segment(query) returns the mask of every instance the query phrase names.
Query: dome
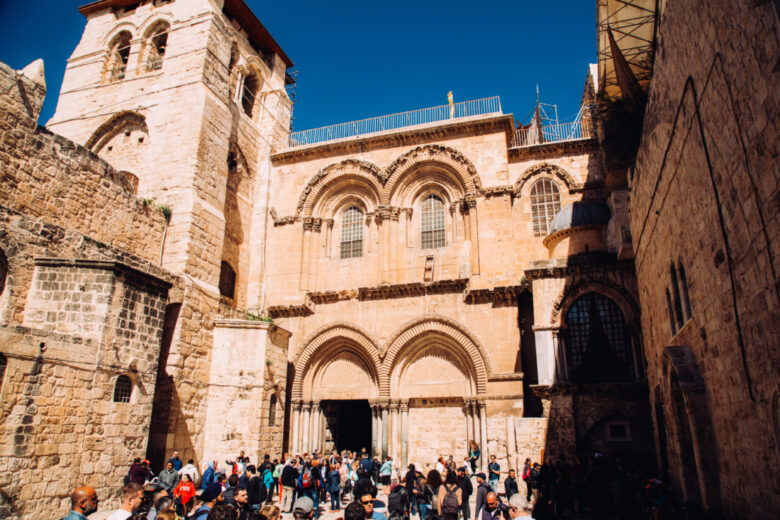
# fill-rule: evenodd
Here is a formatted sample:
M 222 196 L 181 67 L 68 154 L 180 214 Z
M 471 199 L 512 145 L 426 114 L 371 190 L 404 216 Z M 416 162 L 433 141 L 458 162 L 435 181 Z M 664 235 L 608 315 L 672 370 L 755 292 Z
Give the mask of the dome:
M 594 225 L 606 225 L 610 218 L 610 211 L 608 206 L 604 202 L 598 201 L 578 201 L 563 207 L 554 217 L 550 226 L 550 234 L 570 228 L 579 226 Z

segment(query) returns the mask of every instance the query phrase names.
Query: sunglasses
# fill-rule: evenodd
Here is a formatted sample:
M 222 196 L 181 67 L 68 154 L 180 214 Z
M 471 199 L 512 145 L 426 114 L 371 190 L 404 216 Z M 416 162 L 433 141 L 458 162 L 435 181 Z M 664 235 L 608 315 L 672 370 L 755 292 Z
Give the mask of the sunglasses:
M 373 507 L 373 501 L 361 501 L 361 504 L 366 505 L 372 505 Z

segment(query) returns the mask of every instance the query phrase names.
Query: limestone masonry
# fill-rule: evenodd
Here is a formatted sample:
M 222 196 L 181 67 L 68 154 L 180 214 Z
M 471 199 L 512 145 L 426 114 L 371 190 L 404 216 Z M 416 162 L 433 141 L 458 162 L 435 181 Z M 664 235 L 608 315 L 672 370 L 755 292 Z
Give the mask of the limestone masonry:
M 338 139 L 290 132 L 292 61 L 242 0 L 100 0 L 81 7 L 87 25 L 68 62 L 54 117 L 41 128 L 38 118 L 46 91 L 42 61 L 16 72 L 0 62 L 0 516 L 26 520 L 67 514 L 71 489 L 82 483 L 97 488 L 103 510 L 114 504 L 132 458 L 147 457 L 157 472 L 174 449 L 203 468 L 211 459 L 223 463 L 243 449 L 250 457 L 365 447 L 376 456 L 392 455 L 401 467 L 451 455 L 462 461 L 470 439 L 482 446 L 481 466 L 494 454 L 503 468 L 521 468 L 523 461 L 602 454 L 629 458 L 670 481 L 680 497 L 730 518 L 771 519 L 780 516 L 780 371 L 778 134 L 780 59 L 777 2 L 597 1 L 599 62 L 587 68 L 580 117 L 565 136 L 535 120 L 525 128 L 489 100 L 451 106 L 449 118 Z

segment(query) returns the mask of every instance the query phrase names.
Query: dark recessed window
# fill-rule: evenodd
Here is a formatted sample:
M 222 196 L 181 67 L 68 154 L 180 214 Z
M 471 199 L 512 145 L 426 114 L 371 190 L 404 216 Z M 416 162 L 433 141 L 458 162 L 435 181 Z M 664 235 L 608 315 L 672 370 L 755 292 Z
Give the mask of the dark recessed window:
M 219 283 L 219 290 L 221 295 L 231 299 L 234 299 L 235 283 L 236 275 L 232 267 L 227 262 L 223 261 L 221 263 L 221 267 Z
M 269 403 L 269 411 L 268 422 L 269 426 L 275 426 L 276 416 L 277 398 L 275 394 L 272 394 Z
M 122 375 L 117 378 L 114 391 L 113 401 L 119 403 L 129 403 L 132 392 L 132 381 L 127 375 Z
M 255 74 L 251 74 L 245 78 L 244 83 L 242 97 L 242 106 L 244 111 L 247 116 L 252 117 L 256 97 L 259 87 L 259 83 Z

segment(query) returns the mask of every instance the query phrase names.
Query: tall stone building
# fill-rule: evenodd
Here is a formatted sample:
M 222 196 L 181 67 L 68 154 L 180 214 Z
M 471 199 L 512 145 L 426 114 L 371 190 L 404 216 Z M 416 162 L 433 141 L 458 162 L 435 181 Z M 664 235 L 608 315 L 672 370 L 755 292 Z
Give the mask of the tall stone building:
M 440 455 L 465 456 L 471 439 L 509 468 L 524 460 L 603 453 L 631 457 L 667 473 L 684 498 L 743 518 L 771 518 L 778 510 L 777 284 L 776 279 L 777 207 L 776 121 L 777 19 L 771 3 L 745 2 L 738 22 L 716 6 L 694 20 L 689 2 L 597 1 L 599 61 L 587 69 L 581 119 L 569 125 L 521 127 L 491 98 L 290 134 L 289 58 L 242 0 L 100 0 L 80 8 L 87 26 L 68 63 L 55 114 L 45 129 L 35 126 L 45 92 L 42 63 L 18 72 L 0 66 L 0 341 L 3 365 L 0 440 L 0 507 L 19 519 L 65 512 L 68 492 L 76 483 L 92 484 L 107 503 L 114 499 L 130 460 L 146 456 L 157 469 L 174 449 L 203 466 L 235 455 L 365 448 L 401 463 L 427 464 Z M 688 27 L 699 27 L 698 55 L 712 60 L 700 65 L 689 62 Z M 758 453 L 764 465 L 745 474 L 735 459 L 749 459 Z M 729 48 L 720 50 L 713 35 L 728 25 Z

